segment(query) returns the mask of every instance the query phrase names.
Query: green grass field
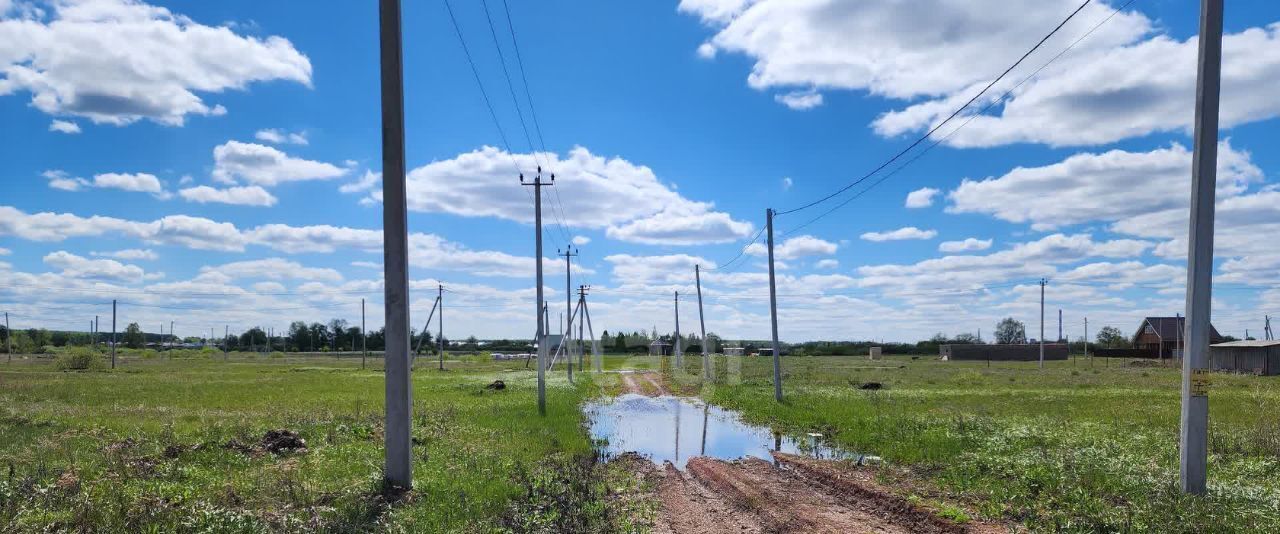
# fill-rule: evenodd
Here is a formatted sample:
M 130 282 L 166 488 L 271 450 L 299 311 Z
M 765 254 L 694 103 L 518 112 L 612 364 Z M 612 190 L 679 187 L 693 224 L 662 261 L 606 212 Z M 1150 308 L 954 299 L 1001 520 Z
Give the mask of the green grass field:
M 598 464 L 578 406 L 587 398 L 617 392 L 617 375 L 582 376 L 571 386 L 560 367 L 549 379 L 549 414 L 539 418 L 534 399 L 535 376 L 520 362 L 494 362 L 480 356 L 451 358 L 444 373 L 424 359 L 414 377 L 415 490 L 402 497 L 387 496 L 381 487 L 382 376 L 375 359 L 362 371 L 358 359 L 249 357 L 233 354 L 229 363 L 215 357 L 126 359 L 116 371 L 62 372 L 48 359 L 20 359 L 0 366 L 0 500 L 0 531 L 92 530 L 114 532 L 163 531 L 245 532 L 270 531 L 591 532 L 626 531 L 652 511 L 651 504 L 607 498 L 635 482 Z M 670 387 L 743 412 L 745 418 L 796 434 L 817 431 L 849 450 L 883 456 L 882 480 L 923 497 L 958 501 L 979 517 L 1011 522 L 1036 531 L 1193 532 L 1280 531 L 1280 379 L 1215 374 L 1211 394 L 1210 497 L 1186 498 L 1177 491 L 1178 370 L 1120 366 L 1118 362 L 1052 362 L 1041 372 L 1032 364 L 965 363 L 894 357 L 875 362 L 849 357 L 784 358 L 786 402 L 774 403 L 769 359 L 718 359 L 719 381 L 703 387 L 697 380 L 698 357 L 688 358 L 688 373 L 677 374 L 653 357 L 607 357 L 607 368 L 664 369 Z M 307 453 L 275 454 L 256 449 L 265 431 L 294 430 L 307 440 Z M 496 378 L 509 385 L 503 393 L 483 389 Z M 869 392 L 856 386 L 879 381 L 885 389 Z
M 392 507 L 381 492 L 383 383 L 380 369 L 359 370 L 359 360 L 254 358 L 233 354 L 229 363 L 209 358 L 130 360 L 113 372 L 57 372 L 49 359 L 0 363 L 0 463 L 9 473 L 0 480 L 0 532 L 90 529 L 100 531 L 342 531 L 381 530 L 431 532 L 560 529 L 602 530 L 625 524 L 625 518 L 607 508 L 578 405 L 585 396 L 598 393 L 590 378 L 580 378 L 572 388 L 562 374 L 549 379 L 548 416 L 537 416 L 534 373 L 524 370 L 524 362 L 494 362 L 478 357 L 445 362 L 450 371 L 437 371 L 435 360 L 421 361 L 414 377 L 414 491 Z M 253 446 L 270 429 L 293 429 L 307 441 L 307 453 L 279 455 L 239 449 L 227 443 Z M 494 379 L 504 379 L 509 389 L 498 393 L 483 388 Z M 569 513 L 554 505 L 562 499 L 575 502 Z
M 785 403 L 774 403 L 770 359 L 746 358 L 737 384 L 732 378 L 703 392 L 714 403 L 742 411 L 747 419 L 793 433 L 819 431 L 849 450 L 879 455 L 919 480 L 970 503 L 984 517 L 1017 521 L 1034 530 L 1089 532 L 1181 532 L 1280 531 L 1280 378 L 1214 374 L 1210 398 L 1210 495 L 1207 499 L 1187 498 L 1178 492 L 1179 369 L 1121 366 L 1124 362 L 1050 361 L 1042 372 L 1032 363 L 941 362 L 931 358 L 890 357 L 874 362 L 862 358 L 802 357 L 784 359 Z M 884 390 L 867 392 L 856 387 L 867 382 L 882 382 Z

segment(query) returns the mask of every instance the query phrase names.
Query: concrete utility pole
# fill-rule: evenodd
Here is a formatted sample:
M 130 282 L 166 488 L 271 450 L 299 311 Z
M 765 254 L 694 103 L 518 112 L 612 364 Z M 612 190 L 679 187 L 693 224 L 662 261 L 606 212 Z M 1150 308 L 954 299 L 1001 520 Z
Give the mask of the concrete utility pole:
M 673 345 L 673 354 L 677 369 L 683 371 L 683 357 L 681 343 L 681 335 L 679 323 L 679 292 L 675 290 L 674 295 L 675 325 L 675 339 Z
M 95 352 L 98 348 L 97 345 L 97 338 L 100 331 L 99 322 L 99 316 L 95 315 L 94 319 L 93 328 L 92 342 Z
M 712 371 L 710 363 L 709 348 L 710 342 L 706 335 L 705 322 L 703 311 L 702 295 L 700 283 L 700 265 L 695 264 L 695 279 L 697 291 L 700 326 L 700 333 L 702 340 L 703 372 L 704 381 L 712 379 Z
M 777 303 L 774 258 L 774 247 L 773 224 L 774 210 L 767 208 L 766 210 L 769 275 L 770 308 L 771 316 L 775 398 L 777 402 L 783 401 L 780 357 L 780 347 L 777 322 Z
M 228 350 L 229 352 L 229 325 L 224 325 L 224 336 L 222 346 L 223 344 L 224 356 L 224 362 L 229 361 Z
M 365 310 L 365 299 L 361 298 L 361 337 L 362 359 L 361 370 L 365 369 L 368 355 L 367 342 L 366 317 Z
M 437 314 L 438 334 L 437 339 L 438 347 L 439 370 L 444 370 L 443 363 L 445 347 L 443 333 L 443 288 L 442 284 L 438 284 L 438 307 Z
M 1040 295 L 1040 319 L 1039 354 L 1039 368 L 1043 370 L 1044 364 L 1045 349 L 1044 338 L 1045 331 L 1044 304 L 1045 286 L 1048 281 L 1042 278 L 1039 283 L 1041 288 Z
M 411 385 L 409 351 L 408 239 L 407 230 L 407 193 L 405 175 L 403 68 L 401 32 L 401 8 L 399 0 L 379 0 L 382 127 L 382 141 L 385 310 L 385 407 L 385 480 L 392 485 L 407 489 L 412 486 L 411 435 L 412 390 Z
M 1084 319 L 1084 354 L 1087 358 L 1089 355 L 1089 347 L 1088 324 L 1088 320 L 1086 316 Z
M 1063 318 L 1062 311 L 1060 308 L 1058 311 L 1058 341 L 1063 341 Z
M 117 301 L 113 299 L 112 308 L 112 326 L 111 349 L 111 368 L 116 369 L 116 332 L 117 310 Z M 6 323 L 7 321 L 7 314 L 6 316 Z
M 561 340 L 561 346 L 565 348 L 565 356 L 572 366 L 572 355 L 569 351 L 568 339 L 571 338 L 573 314 L 571 299 L 572 292 L 571 287 L 571 257 L 578 255 L 572 246 L 568 246 L 563 253 L 557 250 L 557 255 L 565 257 L 566 273 L 566 304 L 565 321 L 563 333 Z
M 525 183 L 523 174 L 520 175 L 521 184 L 533 186 L 535 194 L 535 244 L 537 327 L 537 350 L 538 366 L 537 370 L 538 408 L 540 414 L 545 416 L 546 410 L 545 387 L 545 375 L 547 355 L 545 322 L 544 317 L 545 313 L 543 283 L 543 266 L 541 208 L 541 187 L 554 185 L 554 174 L 551 174 L 551 183 L 543 183 L 541 179 L 541 169 L 539 165 L 533 183 Z
M 172 349 L 174 345 L 174 332 L 174 321 L 171 321 L 170 324 L 169 336 L 170 340 L 170 349 Z
M 9 313 L 5 311 L 6 342 L 6 348 L 8 360 L 11 364 L 12 358 L 12 332 L 10 327 L 9 318 Z M 113 368 L 114 366 L 114 360 L 113 362 Z
M 1192 494 L 1204 494 L 1206 488 L 1208 398 L 1203 374 L 1207 372 L 1211 306 L 1211 280 L 1213 257 L 1215 198 L 1224 0 L 1202 0 L 1201 7 L 1198 60 L 1198 76 L 1195 117 L 1187 274 L 1186 316 L 1189 324 L 1184 352 L 1181 397 L 1180 473 L 1182 491 Z
M 579 289 L 579 294 L 580 298 L 578 308 L 580 315 L 578 322 L 578 336 L 579 358 L 579 368 L 585 372 L 585 347 L 584 342 L 586 307 L 585 300 L 587 285 L 581 285 Z

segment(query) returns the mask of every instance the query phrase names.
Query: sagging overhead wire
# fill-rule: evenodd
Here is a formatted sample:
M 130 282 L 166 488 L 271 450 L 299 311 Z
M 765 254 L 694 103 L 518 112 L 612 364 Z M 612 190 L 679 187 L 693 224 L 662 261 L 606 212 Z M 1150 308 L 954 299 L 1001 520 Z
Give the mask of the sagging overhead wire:
M 777 215 L 786 215 L 807 209 L 827 201 L 845 192 L 882 171 L 927 140 L 936 132 L 964 111 L 1036 51 L 1088 5 L 1092 0 L 1086 0 L 1009 67 L 965 103 L 953 112 L 945 119 L 933 127 L 906 147 L 864 175 L 831 193 L 818 199 L 798 207 L 778 212 Z
M 504 149 L 516 173 L 523 176 L 523 173 L 514 155 L 507 137 L 483 82 L 473 57 L 467 45 L 449 0 L 444 0 L 449 17 L 477 85 L 495 128 L 498 132 Z M 543 228 L 543 234 L 550 241 L 557 242 Z M 526 191 L 533 203 L 533 193 Z M 535 162 L 538 157 L 535 153 Z
M 1074 48 L 1134 2 L 1136 0 L 1128 0 L 1125 4 L 1121 5 L 1062 50 L 1017 83 L 1005 91 L 998 97 L 992 100 L 958 126 L 940 138 L 936 138 L 920 152 L 854 195 L 810 220 L 781 234 L 784 237 L 794 233 L 814 223 L 855 200 L 904 169 L 967 126 L 978 117 L 984 116 L 986 112 L 1004 101 L 1015 91 Z

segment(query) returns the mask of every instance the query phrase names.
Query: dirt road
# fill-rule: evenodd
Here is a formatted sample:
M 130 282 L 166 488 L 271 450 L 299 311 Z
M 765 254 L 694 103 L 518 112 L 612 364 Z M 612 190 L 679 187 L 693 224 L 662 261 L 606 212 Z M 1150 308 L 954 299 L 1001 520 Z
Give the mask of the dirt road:
M 638 473 L 650 482 L 660 507 L 652 530 L 657 533 L 752 533 L 783 532 L 854 533 L 982 533 L 1007 531 L 997 526 L 977 524 L 957 524 L 878 486 L 868 472 L 811 459 L 775 453 L 776 464 L 753 458 L 731 462 L 702 457 L 690 459 L 685 473 L 668 464 L 663 469 L 645 461 L 631 461 Z
M 620 374 L 623 389 L 623 393 L 631 393 L 648 396 L 658 396 L 667 395 L 668 391 L 662 384 L 661 374 L 654 372 L 636 372 L 634 373 L 624 373 Z

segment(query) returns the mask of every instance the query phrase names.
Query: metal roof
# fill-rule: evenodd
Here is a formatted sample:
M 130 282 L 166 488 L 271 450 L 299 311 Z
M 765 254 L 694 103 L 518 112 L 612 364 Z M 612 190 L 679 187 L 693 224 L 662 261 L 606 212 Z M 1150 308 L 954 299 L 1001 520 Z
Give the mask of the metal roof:
M 1265 347 L 1280 346 L 1280 340 L 1240 340 L 1242 341 L 1237 341 L 1214 344 L 1210 347 Z

